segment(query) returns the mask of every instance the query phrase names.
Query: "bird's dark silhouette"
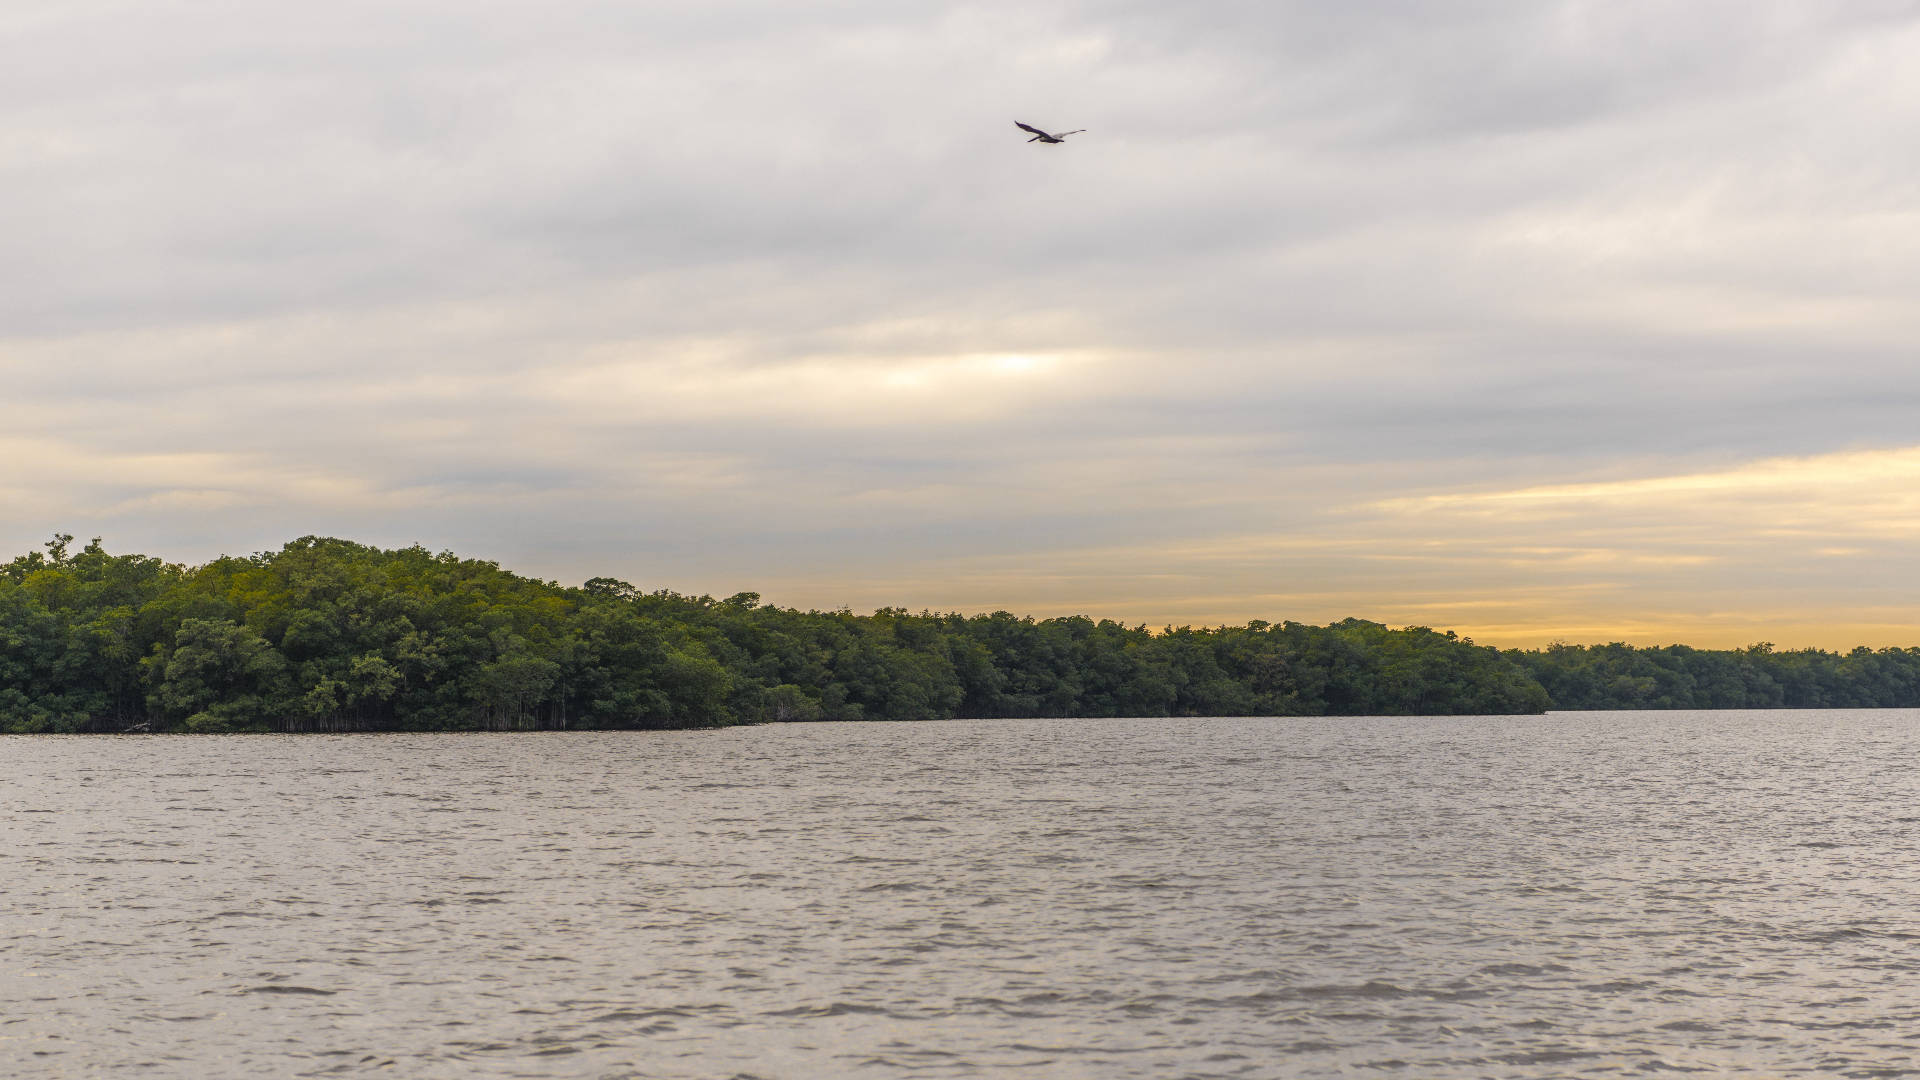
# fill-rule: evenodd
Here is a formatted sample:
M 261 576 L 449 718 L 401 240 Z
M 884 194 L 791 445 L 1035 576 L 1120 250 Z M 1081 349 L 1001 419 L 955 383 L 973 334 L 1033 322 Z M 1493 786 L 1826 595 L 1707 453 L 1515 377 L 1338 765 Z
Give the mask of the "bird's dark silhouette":
M 1086 129 L 1078 129 L 1057 134 L 1050 134 L 1027 124 L 1015 121 L 1016 127 L 1033 134 L 1033 138 L 1028 139 L 1027 142 L 1062 143 L 1068 135 L 1085 132 Z

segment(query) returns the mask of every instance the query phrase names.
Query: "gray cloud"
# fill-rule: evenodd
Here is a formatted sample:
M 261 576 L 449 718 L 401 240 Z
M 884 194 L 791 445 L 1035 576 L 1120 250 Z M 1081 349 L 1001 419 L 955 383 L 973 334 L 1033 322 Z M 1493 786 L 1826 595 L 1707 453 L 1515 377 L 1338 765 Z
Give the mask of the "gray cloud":
M 325 5 L 76 3 L 0 20 L 16 63 L 0 71 L 0 403 L 2 538 L 20 551 L 58 528 L 191 560 L 315 531 L 472 550 L 571 581 L 597 572 L 722 593 L 774 580 L 789 603 L 995 604 L 1158 618 L 1290 616 L 1289 602 L 1339 614 L 1465 612 L 1468 597 L 1534 596 L 1509 633 L 1548 634 L 1551 588 L 1508 567 L 1465 575 L 1398 519 L 1342 532 L 1382 499 L 1725 471 L 1756 460 L 1911 446 L 1920 239 L 1910 188 L 1920 127 L 1920 3 L 1204 3 L 619 5 L 413 2 Z M 1685 595 L 1650 531 L 1641 561 L 1580 562 L 1555 582 L 1569 628 L 1600 625 L 1589 586 Z M 1270 566 L 1227 540 L 1257 535 L 1318 537 L 1330 546 L 1290 570 L 1326 584 L 1275 588 Z M 1850 557 L 1790 597 L 1799 625 L 1839 625 L 1813 609 L 1875 563 Z M 1012 120 L 1092 130 L 1063 147 L 1024 146 Z M 1599 522 L 1528 524 L 1534 547 L 1567 547 Z M 1739 581 L 1780 580 L 1781 569 L 1747 555 L 1725 564 Z

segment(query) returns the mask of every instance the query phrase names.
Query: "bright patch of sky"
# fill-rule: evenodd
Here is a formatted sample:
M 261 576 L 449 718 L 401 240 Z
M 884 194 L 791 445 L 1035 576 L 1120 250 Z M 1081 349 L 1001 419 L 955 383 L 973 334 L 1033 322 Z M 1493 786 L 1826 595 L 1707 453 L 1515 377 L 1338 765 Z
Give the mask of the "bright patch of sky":
M 1920 644 L 1920 304 L 1920 3 L 1913 0 L 1590 0 L 902 3 L 341 2 L 62 0 L 0 12 L 0 545 L 24 552 L 58 530 L 189 563 L 313 534 L 452 549 L 567 583 L 602 574 L 687 592 L 757 591 L 782 604 L 1082 613 L 1156 625 L 1356 617 L 1453 628 L 1489 643 Z M 1079 134 L 1060 147 L 1026 143 L 1014 120 Z

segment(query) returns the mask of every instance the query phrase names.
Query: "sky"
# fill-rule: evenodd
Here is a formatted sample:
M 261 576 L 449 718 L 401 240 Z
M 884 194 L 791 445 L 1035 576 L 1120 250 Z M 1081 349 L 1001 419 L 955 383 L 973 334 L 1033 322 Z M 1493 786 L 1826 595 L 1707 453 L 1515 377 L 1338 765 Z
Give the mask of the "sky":
M 1081 614 L 1152 626 L 1356 618 L 1457 630 L 1485 644 L 1920 645 L 1920 0 L 1195 0 L 535 2 L 472 0 L 29 0 L 0 7 L 0 548 L 24 553 L 59 531 L 188 564 L 317 535 L 452 551 L 567 584 L 602 575 L 692 594 L 755 591 L 784 606 Z M 1087 131 L 1060 145 L 1029 144 L 1013 122 Z

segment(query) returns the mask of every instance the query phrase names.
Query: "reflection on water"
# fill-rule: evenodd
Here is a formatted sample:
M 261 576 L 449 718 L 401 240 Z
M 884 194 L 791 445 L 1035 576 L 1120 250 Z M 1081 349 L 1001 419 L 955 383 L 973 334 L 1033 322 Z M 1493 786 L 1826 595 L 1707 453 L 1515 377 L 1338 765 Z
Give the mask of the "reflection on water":
M 10 1076 L 805 1077 L 1547 1076 L 1657 1073 L 1887 1075 L 1920 1068 L 1920 712 L 1561 714 L 1528 718 L 1061 721 L 788 726 L 707 732 L 380 736 L 0 737 L 0 1072 Z

